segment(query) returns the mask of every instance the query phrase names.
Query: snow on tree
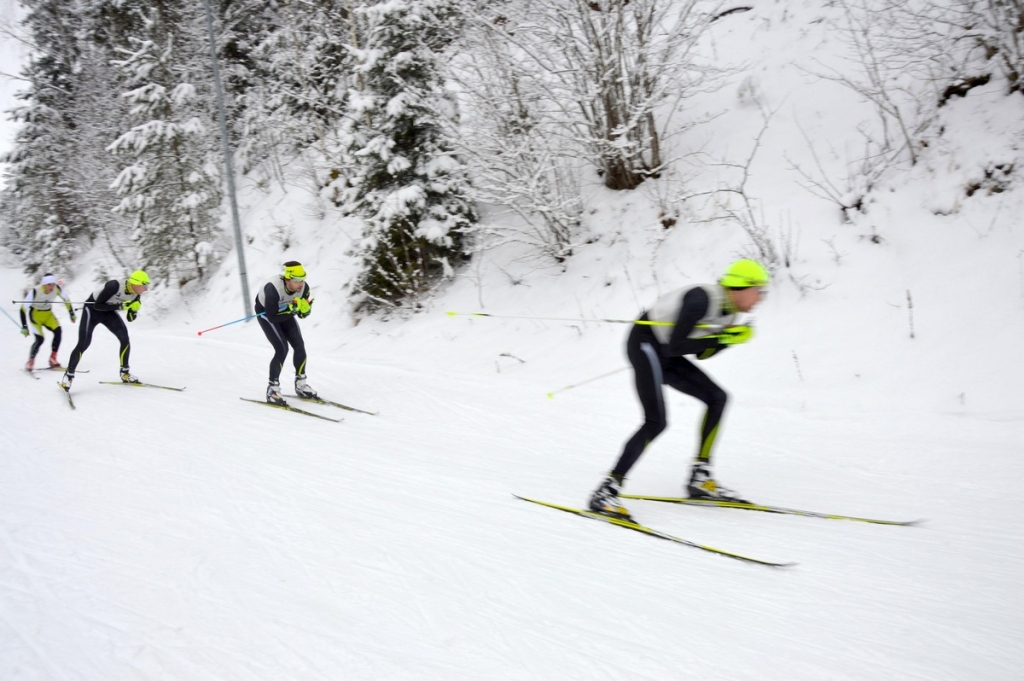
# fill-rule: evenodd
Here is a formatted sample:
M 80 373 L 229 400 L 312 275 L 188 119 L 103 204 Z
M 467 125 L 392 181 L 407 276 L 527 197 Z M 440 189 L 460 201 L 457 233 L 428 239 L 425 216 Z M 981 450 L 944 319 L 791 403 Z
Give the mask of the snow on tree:
M 150 2 L 142 12 L 143 34 L 129 38 L 132 47 L 116 65 L 123 71 L 132 89 L 122 95 L 130 105 L 130 129 L 119 136 L 108 149 L 128 161 L 112 184 L 122 198 L 114 211 L 133 217 L 133 238 L 138 244 L 151 275 L 175 280 L 180 284 L 203 277 L 215 251 L 222 194 L 219 147 L 213 120 L 209 67 L 204 22 L 197 2 Z
M 22 259 L 23 266 L 29 274 L 42 270 L 64 271 L 91 235 L 89 221 L 77 196 L 77 179 L 73 170 L 80 158 L 76 142 L 76 121 L 73 114 L 79 83 L 77 76 L 78 48 L 74 35 L 78 17 L 66 3 L 53 0 L 23 0 L 30 12 L 23 23 L 36 52 L 22 73 L 31 86 L 17 96 L 26 104 L 10 112 L 10 118 L 21 125 L 16 134 L 13 150 L 1 160 L 7 164 L 5 187 L 0 197 L 0 214 L 3 218 L 2 242 Z
M 443 120 L 455 114 L 451 100 L 446 95 L 440 60 L 458 30 L 459 15 L 454 0 L 387 0 L 358 8 L 355 13 L 364 23 L 365 45 L 353 49 L 360 87 L 349 96 L 347 126 L 351 140 L 347 150 L 351 173 L 339 178 L 330 189 L 337 192 L 342 209 L 365 218 L 365 233 L 358 247 L 364 268 L 356 284 L 363 307 L 372 308 L 411 304 L 454 271 L 452 260 L 462 257 L 465 235 L 478 218 L 466 196 L 468 179 L 463 163 L 455 154 Z

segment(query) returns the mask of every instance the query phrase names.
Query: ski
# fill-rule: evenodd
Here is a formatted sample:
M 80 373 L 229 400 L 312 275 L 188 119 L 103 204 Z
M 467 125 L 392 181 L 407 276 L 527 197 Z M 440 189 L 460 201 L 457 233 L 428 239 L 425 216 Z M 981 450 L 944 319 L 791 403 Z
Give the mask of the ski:
M 281 405 L 259 400 L 241 397 L 240 399 L 242 400 L 275 408 L 302 414 L 335 423 L 340 423 L 344 419 L 335 419 L 324 416 L 289 405 Z
M 145 383 L 140 382 L 136 383 L 114 382 L 100 381 L 101 384 L 116 385 L 123 385 L 137 387 L 145 387 L 156 388 L 180 392 L 185 390 L 186 388 L 171 387 L 167 386 Z
M 721 500 L 697 499 L 682 497 L 668 497 L 641 495 L 621 494 L 620 498 L 653 501 L 698 506 L 706 506 L 741 509 L 771 513 L 841 520 L 847 520 L 867 523 L 900 526 L 909 526 L 917 524 L 922 520 L 900 521 L 868 518 L 795 509 L 744 502 L 737 502 Z
M 370 415 L 377 415 L 377 412 L 373 412 L 367 411 L 318 397 L 314 398 L 308 398 L 295 395 L 283 395 L 286 397 L 335 407 L 354 412 Z
M 40 372 L 55 371 L 66 372 L 68 367 L 62 366 L 51 367 L 47 366 L 32 369 L 32 372 Z M 76 375 L 80 373 L 89 373 L 89 370 L 77 370 Z
M 25 373 L 32 378 L 38 380 L 42 377 L 36 375 L 35 370 L 25 370 Z
M 61 391 L 64 395 L 69 405 L 72 409 L 76 409 L 69 391 L 70 390 L 66 389 L 58 382 L 57 384 Z
M 584 517 L 602 521 L 651 536 L 696 548 L 712 553 L 746 562 L 773 567 L 789 567 L 797 564 L 790 562 L 786 563 L 774 562 L 751 557 L 695 542 L 674 536 L 646 526 L 633 521 L 607 516 L 590 511 L 561 505 L 520 496 L 512 495 L 522 500 L 563 511 Z

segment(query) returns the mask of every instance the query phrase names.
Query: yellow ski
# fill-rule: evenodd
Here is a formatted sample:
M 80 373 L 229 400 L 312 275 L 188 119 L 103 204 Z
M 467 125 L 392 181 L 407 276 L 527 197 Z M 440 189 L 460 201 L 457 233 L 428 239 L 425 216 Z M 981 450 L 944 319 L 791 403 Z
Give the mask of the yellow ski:
M 707 506 L 742 509 L 770 513 L 853 521 L 877 524 L 903 526 L 909 526 L 922 522 L 921 520 L 901 521 L 866 518 L 846 515 L 817 512 L 743 502 L 707 499 L 696 499 L 684 497 L 669 497 L 642 495 L 621 494 L 620 498 L 627 499 L 642 500 L 698 506 Z
M 782 563 L 763 560 L 743 555 L 680 538 L 640 524 L 619 518 L 607 516 L 589 511 L 524 497 L 517 495 L 512 495 L 522 500 L 615 525 L 636 531 L 651 536 L 696 548 L 709 552 L 746 562 L 775 567 L 788 567 L 797 563 Z

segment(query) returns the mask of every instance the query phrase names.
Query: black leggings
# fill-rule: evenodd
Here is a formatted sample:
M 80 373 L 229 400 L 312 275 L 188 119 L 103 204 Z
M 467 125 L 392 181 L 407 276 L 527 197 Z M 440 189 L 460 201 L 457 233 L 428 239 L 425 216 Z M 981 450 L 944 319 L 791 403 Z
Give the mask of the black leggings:
M 612 474 L 624 478 L 646 448 L 668 426 L 662 384 L 668 385 L 705 403 L 706 409 L 701 430 L 697 459 L 706 462 L 710 461 L 712 449 L 728 398 L 726 393 L 695 365 L 683 357 L 661 358 L 661 346 L 648 326 L 634 325 L 627 342 L 627 355 L 634 368 L 637 393 L 643 407 L 645 420 L 639 430 L 628 440 Z
M 258 322 L 267 338 L 274 348 L 275 354 L 270 364 L 269 371 L 269 382 L 278 382 L 290 345 L 294 350 L 293 359 L 296 375 L 305 374 L 306 352 L 300 329 L 297 322 L 293 317 L 285 320 L 278 324 L 274 324 L 258 316 Z
M 52 352 L 57 352 L 61 342 L 62 334 L 61 327 L 59 326 L 52 330 L 53 335 L 51 347 Z M 30 350 L 30 357 L 35 358 L 44 341 L 44 336 L 40 334 L 35 336 L 33 343 Z
M 99 325 L 105 326 L 120 342 L 119 356 L 120 367 L 125 368 L 129 366 L 130 343 L 126 325 L 124 321 L 116 311 L 101 311 L 93 309 L 93 305 L 85 305 L 80 323 L 78 344 L 72 352 L 68 365 L 68 373 L 74 373 L 81 358 L 86 349 L 90 346 L 94 329 Z

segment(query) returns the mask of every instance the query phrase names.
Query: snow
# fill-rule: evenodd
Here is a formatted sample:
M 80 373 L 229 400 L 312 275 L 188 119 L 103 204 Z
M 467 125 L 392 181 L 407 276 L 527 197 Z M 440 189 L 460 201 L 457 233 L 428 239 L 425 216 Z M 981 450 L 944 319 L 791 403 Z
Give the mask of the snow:
M 787 65 L 802 51 L 824 52 L 823 29 L 810 2 L 786 12 L 770 7 L 731 16 L 719 40 L 747 59 L 759 55 L 757 87 L 782 101 L 754 161 L 750 187 L 769 223 L 796 236 L 792 268 L 781 272 L 756 317 L 757 337 L 702 365 L 732 396 L 714 458 L 720 479 L 761 503 L 926 523 L 910 528 L 636 502 L 628 505 L 640 521 L 686 539 L 796 566 L 785 571 L 750 565 L 515 500 L 513 493 L 571 505 L 583 504 L 641 419 L 628 370 L 546 397 L 548 393 L 626 367 L 623 323 L 541 321 L 522 317 L 631 319 L 663 291 L 712 279 L 751 245 L 740 227 L 682 221 L 665 231 L 648 195 L 590 188 L 585 243 L 559 266 L 514 243 L 481 255 L 422 312 L 409 319 L 353 319 L 344 290 L 355 264 L 345 253 L 359 224 L 315 211 L 303 194 L 240 188 L 251 292 L 292 258 L 304 262 L 317 304 L 303 324 L 311 384 L 326 397 L 380 414 L 373 416 L 303 405 L 344 422 L 333 424 L 240 401 L 263 396 L 271 347 L 251 321 L 197 336 L 196 332 L 240 317 L 238 266 L 232 253 L 202 291 L 154 290 L 131 326 L 133 371 L 147 382 L 188 387 L 183 393 L 99 384 L 117 380 L 117 342 L 98 328 L 73 389 L 77 410 L 68 409 L 48 372 L 36 382 L 20 371 L 29 344 L 3 319 L 0 408 L 0 678 L 13 680 L 142 679 L 528 679 L 929 680 L 1018 680 L 1024 659 L 1024 514 L 1020 339 L 1024 334 L 1024 193 L 1016 176 L 1005 192 L 965 197 L 963 188 L 1021 120 L 1021 100 L 984 87 L 947 107 L 943 147 L 914 168 L 891 176 L 864 213 L 843 224 L 837 207 L 807 192 L 787 158 L 810 159 L 802 129 L 824 150 L 851 146 L 871 112 L 848 92 Z M 671 425 L 633 469 L 626 491 L 674 496 L 687 475 L 701 412 L 693 401 L 667 389 Z M 689 134 L 715 153 L 745 160 L 762 123 L 756 108 L 739 106 L 734 87 L 711 95 L 705 106 L 727 112 Z M 62 274 L 75 301 L 99 287 L 94 259 Z M 6 312 L 28 281 L 9 256 L 0 271 Z M 66 362 L 79 328 L 58 311 L 66 335 L 59 356 Z M 837 177 L 848 158 L 823 155 Z M 446 315 L 448 311 L 509 315 L 490 318 Z M 281 379 L 290 388 L 290 358 Z

